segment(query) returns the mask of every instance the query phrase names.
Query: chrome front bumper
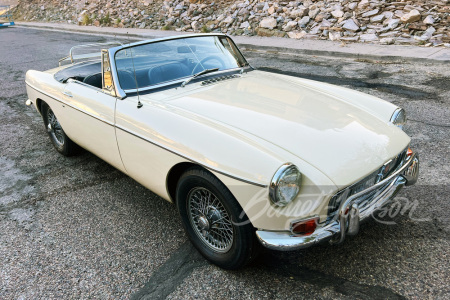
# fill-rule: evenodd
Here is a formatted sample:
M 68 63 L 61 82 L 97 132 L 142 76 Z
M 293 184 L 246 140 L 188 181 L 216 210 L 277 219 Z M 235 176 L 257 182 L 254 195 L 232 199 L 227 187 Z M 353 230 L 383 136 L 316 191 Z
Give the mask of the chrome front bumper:
M 285 251 L 301 249 L 309 247 L 320 242 L 329 241 L 333 244 L 341 243 L 345 238 L 346 235 L 354 235 L 358 233 L 360 222 L 369 217 L 375 211 L 384 205 L 396 195 L 403 186 L 413 185 L 417 181 L 419 170 L 419 158 L 417 154 L 413 153 L 405 164 L 387 178 L 367 189 L 348 198 L 340 204 L 337 214 L 330 223 L 320 228 L 316 229 L 314 233 L 308 236 L 296 236 L 289 232 L 279 232 L 259 230 L 255 232 L 259 240 L 264 246 L 270 249 Z M 358 204 L 360 199 L 376 190 L 375 196 L 369 201 Z

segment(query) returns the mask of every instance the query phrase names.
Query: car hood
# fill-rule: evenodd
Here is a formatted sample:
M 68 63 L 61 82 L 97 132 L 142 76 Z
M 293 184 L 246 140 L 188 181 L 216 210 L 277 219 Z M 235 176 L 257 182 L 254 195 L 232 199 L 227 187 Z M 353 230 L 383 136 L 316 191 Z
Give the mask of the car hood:
M 409 143 L 409 137 L 399 129 L 357 105 L 347 98 L 362 96 L 356 92 L 352 94 L 346 89 L 346 100 L 324 84 L 318 88 L 318 83 L 286 76 L 256 71 L 239 78 L 193 89 L 183 95 L 167 99 L 166 103 L 216 122 L 221 123 L 251 134 L 280 147 L 312 165 L 326 175 L 338 186 L 344 186 L 352 183 L 370 173 L 403 150 Z

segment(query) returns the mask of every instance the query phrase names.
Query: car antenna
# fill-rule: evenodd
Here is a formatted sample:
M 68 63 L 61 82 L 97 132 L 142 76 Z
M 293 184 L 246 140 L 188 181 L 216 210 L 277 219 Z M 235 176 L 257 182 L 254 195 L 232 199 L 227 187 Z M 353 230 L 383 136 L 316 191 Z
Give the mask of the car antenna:
M 137 109 L 138 107 L 138 109 L 142 107 L 143 105 L 140 101 L 140 99 L 138 87 L 136 72 L 134 63 L 133 54 L 131 49 L 130 47 L 130 52 L 132 63 L 134 75 L 135 82 L 136 84 L 136 91 L 138 99 Z M 131 44 L 131 43 L 128 32 L 127 31 L 127 36 L 129 44 Z

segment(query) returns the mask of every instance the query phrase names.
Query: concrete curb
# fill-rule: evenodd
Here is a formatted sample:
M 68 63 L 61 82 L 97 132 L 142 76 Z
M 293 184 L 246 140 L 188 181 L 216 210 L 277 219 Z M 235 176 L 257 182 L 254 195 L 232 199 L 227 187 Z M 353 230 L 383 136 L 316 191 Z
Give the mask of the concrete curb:
M 302 41 L 302 43 L 296 40 L 284 38 L 266 37 L 268 38 L 256 37 L 234 36 L 232 37 L 242 50 L 281 54 L 298 55 L 327 56 L 365 60 L 393 62 L 413 62 L 417 61 L 435 63 L 450 63 L 450 49 L 444 48 L 429 48 L 414 46 L 406 46 L 394 45 L 386 46 L 375 44 L 360 44 L 362 43 L 349 44 L 343 47 L 337 42 L 317 40 Z M 129 37 L 135 39 L 148 39 L 188 34 L 191 32 L 184 32 L 153 30 L 147 30 L 131 28 L 125 29 L 121 29 L 109 27 L 83 27 L 75 25 L 45 23 L 41 24 L 37 23 L 26 23 L 20 22 L 15 26 L 43 30 L 73 32 L 83 34 L 124 37 Z M 320 50 L 322 49 L 334 49 L 332 50 Z M 125 30 L 128 32 L 120 32 Z

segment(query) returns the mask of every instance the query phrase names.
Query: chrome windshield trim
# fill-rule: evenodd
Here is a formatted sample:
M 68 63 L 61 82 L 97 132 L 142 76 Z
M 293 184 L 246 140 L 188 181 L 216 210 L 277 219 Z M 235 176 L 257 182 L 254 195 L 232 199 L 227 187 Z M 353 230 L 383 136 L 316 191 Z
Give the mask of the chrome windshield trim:
M 227 37 L 227 35 L 223 33 L 203 33 L 199 34 L 189 34 L 172 36 L 159 38 L 151 39 L 149 40 L 139 41 L 132 43 L 128 43 L 121 46 L 114 47 L 109 49 L 110 50 L 111 50 L 115 53 L 120 50 L 132 47 L 163 41 L 180 39 L 185 38 L 201 37 L 208 36 L 220 36 Z
M 116 95 L 120 98 L 118 99 L 123 99 L 127 97 L 127 93 L 136 93 L 138 89 L 129 89 L 125 90 L 121 88 L 118 78 L 118 75 L 116 67 L 115 56 L 118 51 L 129 48 L 159 42 L 171 40 L 190 38 L 210 36 L 227 37 L 235 46 L 244 60 L 245 63 L 243 67 L 236 67 L 236 68 L 218 71 L 216 74 L 220 74 L 223 72 L 229 72 L 242 69 L 243 68 L 248 68 L 253 69 L 243 55 L 232 39 L 225 34 L 221 33 L 207 33 L 203 34 L 190 34 L 167 37 L 129 43 L 121 46 L 110 48 L 108 49 L 110 64 L 112 70 L 113 76 L 113 80 L 115 85 L 116 91 Z M 182 83 L 188 76 L 182 78 L 162 83 L 155 85 L 139 88 L 139 92 L 143 92 L 177 83 Z M 197 78 L 201 78 L 204 76 L 200 76 Z
M 118 75 L 115 61 L 114 56 L 116 52 L 114 49 L 118 48 L 117 47 L 115 48 L 110 48 L 108 51 L 108 56 L 112 75 L 115 91 L 118 98 L 118 99 L 122 100 L 126 98 L 127 96 L 125 92 L 121 87 L 118 79 Z

